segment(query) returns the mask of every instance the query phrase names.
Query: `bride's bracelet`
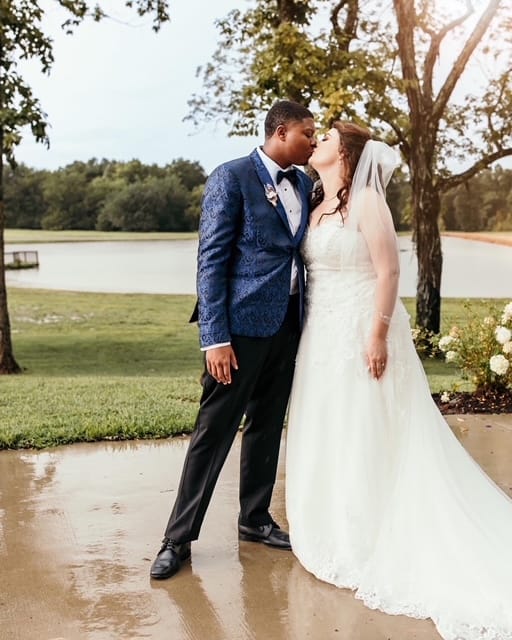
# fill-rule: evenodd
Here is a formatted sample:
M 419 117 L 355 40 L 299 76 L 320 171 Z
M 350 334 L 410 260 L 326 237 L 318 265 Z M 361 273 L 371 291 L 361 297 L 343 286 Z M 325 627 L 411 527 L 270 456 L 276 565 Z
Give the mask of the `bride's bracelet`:
M 391 316 L 386 315 L 380 311 L 377 311 L 377 316 L 378 314 L 379 319 L 387 325 L 390 325 L 391 321 Z

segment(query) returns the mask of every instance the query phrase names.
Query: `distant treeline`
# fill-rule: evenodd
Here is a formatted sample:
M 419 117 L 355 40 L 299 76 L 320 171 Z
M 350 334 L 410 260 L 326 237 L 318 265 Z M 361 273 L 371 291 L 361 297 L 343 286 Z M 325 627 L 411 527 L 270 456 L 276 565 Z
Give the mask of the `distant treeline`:
M 54 171 L 36 170 L 20 164 L 14 172 L 9 168 L 5 169 L 6 226 L 11 228 L 76 229 L 135 231 L 188 231 L 197 229 L 206 174 L 200 163 L 178 159 L 163 167 L 144 164 L 137 160 L 126 162 L 92 159 L 87 162 L 76 162 Z M 484 171 L 443 196 L 440 225 L 442 229 L 457 231 L 512 231 L 512 170 L 496 166 Z M 388 199 L 397 229 L 406 231 L 411 228 L 410 186 L 407 177 L 399 172 L 395 175 L 388 188 Z
M 442 222 L 446 230 L 479 231 L 512 231 L 512 170 L 497 166 L 492 169 L 486 169 L 464 184 L 447 193 L 442 200 Z
M 497 165 L 492 168 L 483 170 L 477 175 L 442 196 L 440 224 L 441 229 L 452 231 L 512 231 L 512 170 Z M 411 227 L 411 193 L 409 181 L 403 174 L 397 173 L 389 185 L 387 193 L 390 206 L 397 229 L 408 231 Z
M 86 162 L 78 161 L 54 171 L 36 170 L 20 164 L 15 170 L 5 168 L 5 184 L 6 226 L 12 228 L 141 231 L 188 231 L 197 229 L 202 195 L 206 176 L 205 171 L 199 163 L 178 159 L 163 167 L 155 165 L 146 165 L 137 160 L 126 162 L 92 159 Z

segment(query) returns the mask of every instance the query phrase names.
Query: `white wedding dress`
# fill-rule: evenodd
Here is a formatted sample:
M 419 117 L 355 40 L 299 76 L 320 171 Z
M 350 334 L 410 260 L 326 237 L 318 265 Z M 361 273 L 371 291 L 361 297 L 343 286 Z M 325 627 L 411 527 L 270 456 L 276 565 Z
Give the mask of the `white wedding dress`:
M 308 231 L 302 249 L 308 273 L 306 320 L 299 349 L 288 420 L 286 454 L 286 504 L 293 552 L 304 567 L 323 581 L 351 589 L 368 607 L 392 614 L 402 614 L 416 618 L 431 618 L 444 640 L 512 640 L 512 501 L 496 486 L 458 442 L 432 400 L 426 377 L 412 341 L 408 315 L 400 301 L 396 301 L 388 334 L 388 365 L 380 382 L 370 376 L 365 358 L 365 345 L 375 317 L 376 272 L 364 235 L 348 229 L 337 215 L 325 217 L 320 225 Z M 356 246 L 357 260 L 344 262 L 344 243 Z

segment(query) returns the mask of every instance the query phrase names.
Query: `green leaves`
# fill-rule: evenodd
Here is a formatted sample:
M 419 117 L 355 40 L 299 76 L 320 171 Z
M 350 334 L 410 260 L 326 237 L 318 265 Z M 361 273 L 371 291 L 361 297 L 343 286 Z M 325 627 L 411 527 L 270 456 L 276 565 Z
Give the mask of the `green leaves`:
M 360 98 L 358 91 L 359 81 L 369 55 L 364 49 L 348 53 L 348 47 L 355 34 L 354 24 L 348 20 L 358 3 L 353 1 L 346 3 L 349 8 L 332 16 L 331 30 L 319 29 L 317 24 L 325 10 L 323 2 L 272 2 L 260 0 L 255 7 L 243 13 L 238 10 L 232 12 L 223 20 L 218 21 L 220 40 L 212 62 L 198 71 L 204 82 L 204 93 L 193 97 L 189 102 L 190 112 L 188 119 L 198 125 L 206 120 L 221 120 L 231 125 L 231 135 L 251 135 L 257 133 L 257 117 L 277 99 L 287 98 L 307 104 L 318 105 L 323 112 L 325 123 L 342 113 L 354 115 L 354 101 Z M 336 5 L 329 3 L 334 11 Z

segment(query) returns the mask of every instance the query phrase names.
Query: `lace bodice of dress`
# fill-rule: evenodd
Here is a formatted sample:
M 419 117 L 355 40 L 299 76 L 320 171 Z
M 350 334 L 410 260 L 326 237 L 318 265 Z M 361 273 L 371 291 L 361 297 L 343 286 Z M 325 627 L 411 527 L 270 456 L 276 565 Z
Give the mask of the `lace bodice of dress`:
M 326 306 L 332 308 L 346 302 L 361 303 L 361 294 L 373 308 L 372 296 L 375 288 L 376 275 L 365 239 L 361 233 L 350 230 L 339 220 L 329 220 L 309 229 L 302 246 L 302 254 L 307 270 L 307 302 L 309 309 L 313 305 L 320 310 L 325 310 Z
M 309 274 L 318 270 L 334 270 L 348 272 L 356 271 L 375 274 L 368 248 L 365 239 L 361 233 L 345 227 L 341 221 L 336 220 L 322 223 L 308 230 L 302 247 L 302 253 Z

